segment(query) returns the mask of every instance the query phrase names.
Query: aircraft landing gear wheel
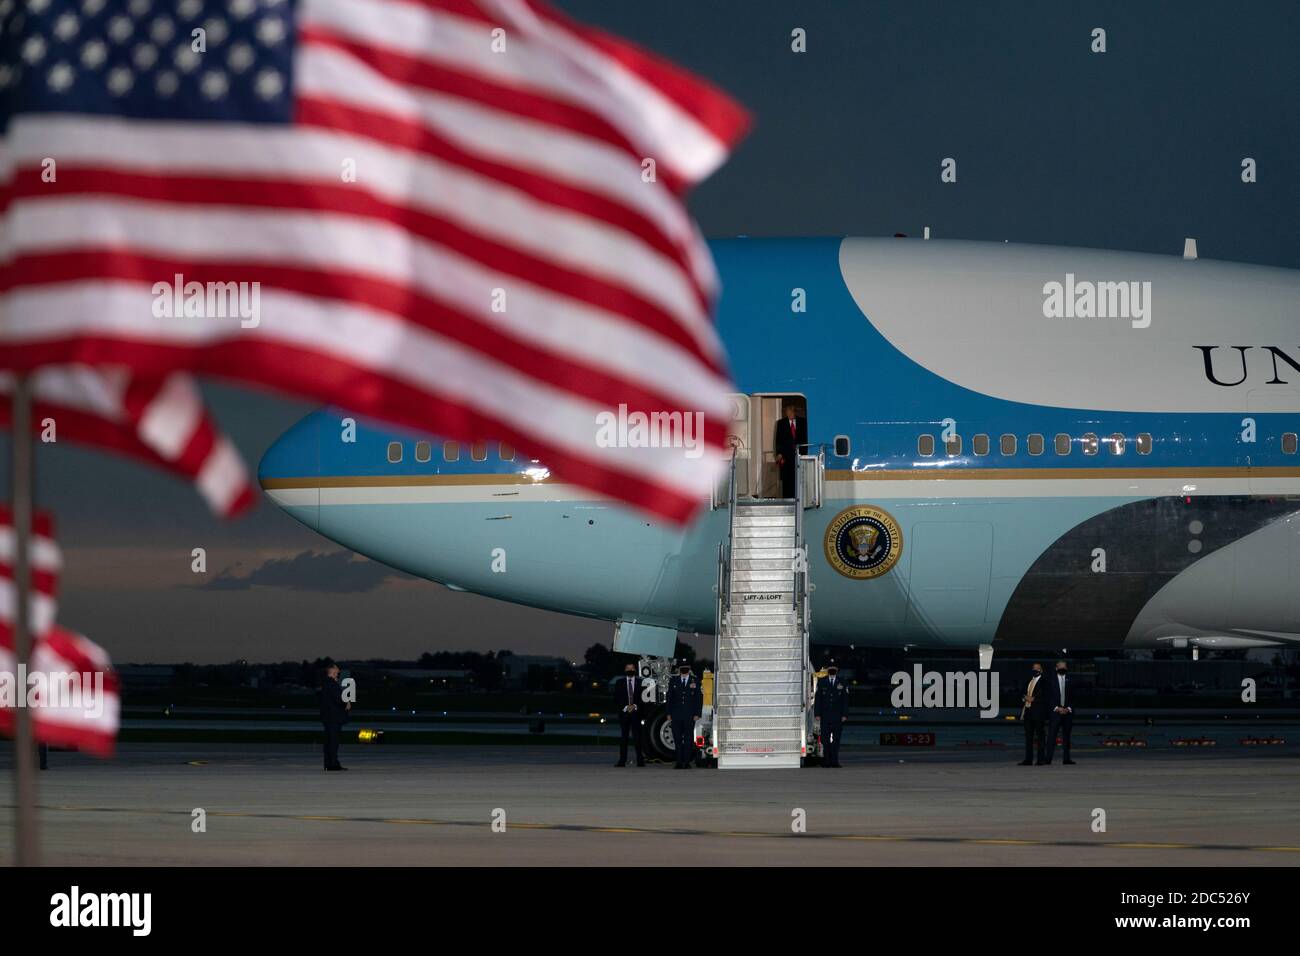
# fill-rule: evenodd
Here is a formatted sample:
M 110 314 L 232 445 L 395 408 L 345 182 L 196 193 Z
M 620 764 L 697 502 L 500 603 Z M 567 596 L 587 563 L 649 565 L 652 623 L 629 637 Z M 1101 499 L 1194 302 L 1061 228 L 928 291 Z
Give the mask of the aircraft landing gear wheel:
M 647 729 L 646 740 L 650 756 L 654 757 L 666 762 L 675 760 L 675 749 L 671 726 L 666 710 L 661 710 L 650 719 Z

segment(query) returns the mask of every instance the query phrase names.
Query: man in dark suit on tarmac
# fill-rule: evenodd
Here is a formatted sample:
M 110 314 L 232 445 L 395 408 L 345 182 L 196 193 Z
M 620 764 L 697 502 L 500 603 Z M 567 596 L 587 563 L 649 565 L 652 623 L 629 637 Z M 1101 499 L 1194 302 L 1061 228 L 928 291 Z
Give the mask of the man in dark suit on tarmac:
M 823 747 L 824 767 L 840 768 L 839 751 L 844 721 L 847 717 L 849 704 L 848 690 L 844 682 L 838 680 L 838 668 L 832 663 L 827 669 L 827 675 L 818 681 L 814 702 L 814 716 L 820 719 L 820 730 Z
M 1044 764 L 1046 727 L 1049 715 L 1047 681 L 1044 677 L 1041 663 L 1034 662 L 1031 667 L 1031 673 L 1022 700 L 1023 704 L 1021 716 L 1025 731 L 1025 757 L 1020 765 L 1025 766 Z
M 1068 678 L 1066 661 L 1061 660 L 1056 663 L 1056 673 L 1047 677 L 1047 703 L 1049 710 L 1048 731 L 1043 763 L 1052 764 L 1058 732 L 1061 740 L 1064 765 L 1071 765 L 1075 763 L 1070 757 L 1074 693 L 1073 685 Z
M 674 769 L 690 769 L 694 751 L 694 722 L 701 716 L 703 703 L 702 691 L 698 681 L 691 672 L 689 664 L 684 663 L 679 666 L 678 676 L 670 680 L 667 698 L 667 708 L 674 739 L 676 761 Z
M 614 701 L 619 713 L 620 741 L 619 759 L 615 767 L 626 767 L 629 736 L 634 744 L 637 767 L 645 766 L 641 743 L 642 721 L 640 706 L 641 702 L 635 664 L 629 661 L 626 665 L 623 677 L 618 680 L 614 689 Z
M 806 452 L 808 439 L 806 419 L 798 416 L 796 406 L 792 403 L 787 403 L 784 408 L 784 415 L 775 425 L 773 446 L 781 480 L 783 498 L 791 499 L 795 497 L 798 456 Z
M 338 763 L 338 750 L 342 727 L 351 704 L 343 701 L 343 688 L 339 680 L 340 668 L 330 659 L 326 665 L 325 678 L 322 684 L 320 696 L 320 710 L 321 720 L 324 727 L 324 770 L 329 771 L 344 771 L 348 769 Z

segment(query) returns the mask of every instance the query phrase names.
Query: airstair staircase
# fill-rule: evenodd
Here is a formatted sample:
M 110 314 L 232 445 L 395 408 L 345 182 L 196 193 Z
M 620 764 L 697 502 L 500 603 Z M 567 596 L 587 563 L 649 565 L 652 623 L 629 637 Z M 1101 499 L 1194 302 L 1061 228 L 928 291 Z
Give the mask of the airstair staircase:
M 821 467 L 820 457 L 801 456 L 796 499 L 737 498 L 734 459 L 728 496 L 729 534 L 719 553 L 717 628 L 712 748 L 720 769 L 753 768 L 798 768 L 807 751 L 811 721 L 809 638 L 809 591 L 803 513 L 806 506 L 805 478 Z M 819 500 L 820 482 L 812 482 Z

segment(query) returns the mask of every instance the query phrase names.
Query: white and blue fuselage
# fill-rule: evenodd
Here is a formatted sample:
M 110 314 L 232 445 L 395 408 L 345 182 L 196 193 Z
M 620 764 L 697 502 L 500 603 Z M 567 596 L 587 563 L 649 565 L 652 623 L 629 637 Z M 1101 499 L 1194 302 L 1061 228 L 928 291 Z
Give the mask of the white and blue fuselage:
M 825 499 L 806 515 L 814 641 L 885 646 L 1135 647 L 1185 641 L 1226 648 L 1300 642 L 1300 271 L 1164 256 L 973 242 L 820 240 L 724 240 L 711 244 L 724 285 L 718 320 L 740 396 L 796 396 L 805 407 L 810 446 L 825 450 Z M 613 621 L 637 621 L 706 634 L 714 629 L 718 549 L 727 532 L 727 511 L 706 509 L 682 530 L 550 478 L 544 463 L 502 456 L 494 441 L 478 457 L 463 443 L 456 461 L 445 460 L 442 441 L 360 421 L 353 441 L 343 441 L 345 411 L 325 408 L 295 425 L 264 455 L 258 476 L 271 499 L 301 522 L 348 548 L 416 575 L 502 600 Z M 862 504 L 886 513 L 901 532 L 886 572 L 865 579 L 837 571 L 827 530 L 845 510 Z M 416 456 L 416 442 L 428 442 L 432 454 Z

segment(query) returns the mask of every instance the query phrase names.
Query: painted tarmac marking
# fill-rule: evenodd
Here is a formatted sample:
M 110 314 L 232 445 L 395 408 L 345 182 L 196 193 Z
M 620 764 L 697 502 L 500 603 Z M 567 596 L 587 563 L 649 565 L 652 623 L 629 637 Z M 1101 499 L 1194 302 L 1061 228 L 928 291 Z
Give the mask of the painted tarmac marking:
M 1284 845 L 1207 844 L 1123 841 L 1041 840 L 981 837 L 925 836 L 709 830 L 691 828 L 649 827 L 528 822 L 510 822 L 506 829 L 537 831 L 714 837 L 890 842 L 1029 847 L 1062 847 L 1128 849 L 1190 850 L 1300 853 L 1300 846 Z M 490 820 L 476 821 L 329 815 L 285 814 L 231 810 L 209 810 L 208 816 L 307 822 L 344 822 L 472 828 L 490 827 Z M 130 808 L 65 805 L 42 805 L 41 810 L 89 813 L 116 813 L 161 816 L 191 816 L 191 810 L 143 810 Z M 12 810 L 14 805 L 4 804 L 0 808 Z

